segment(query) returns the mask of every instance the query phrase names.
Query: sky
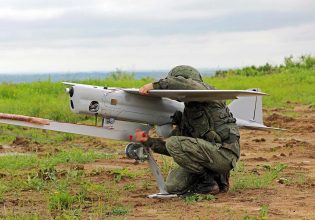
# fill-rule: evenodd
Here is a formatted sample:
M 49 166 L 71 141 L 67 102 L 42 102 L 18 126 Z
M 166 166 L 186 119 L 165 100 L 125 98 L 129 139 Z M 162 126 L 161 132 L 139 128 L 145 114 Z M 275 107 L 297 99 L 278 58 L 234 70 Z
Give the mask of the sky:
M 229 68 L 270 63 L 276 65 L 282 63 L 285 56 L 315 55 L 315 0 L 171 0 L 28 0 L 0 0 L 0 73 L 61 72 L 92 71 L 103 71 L 119 69 L 136 71 L 170 69 L 175 66 L 183 64 L 193 66 L 197 68 Z

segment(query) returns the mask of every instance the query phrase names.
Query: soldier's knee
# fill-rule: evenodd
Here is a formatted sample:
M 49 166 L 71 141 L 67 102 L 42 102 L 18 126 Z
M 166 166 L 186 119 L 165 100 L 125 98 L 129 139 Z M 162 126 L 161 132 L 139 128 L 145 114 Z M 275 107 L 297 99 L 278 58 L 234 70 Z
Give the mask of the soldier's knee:
M 178 186 L 172 183 L 167 183 L 166 181 L 165 185 L 166 187 L 166 191 L 171 194 L 175 194 L 179 193 Z
M 172 183 L 165 183 L 166 189 L 167 192 L 171 194 L 182 194 L 187 191 L 187 188 L 189 187 L 185 186 Z
M 181 194 L 187 190 L 192 184 L 195 180 L 196 179 L 195 175 L 190 173 L 185 169 L 181 167 L 176 167 L 178 168 L 173 169 L 168 175 L 165 183 L 167 192 L 175 194 Z

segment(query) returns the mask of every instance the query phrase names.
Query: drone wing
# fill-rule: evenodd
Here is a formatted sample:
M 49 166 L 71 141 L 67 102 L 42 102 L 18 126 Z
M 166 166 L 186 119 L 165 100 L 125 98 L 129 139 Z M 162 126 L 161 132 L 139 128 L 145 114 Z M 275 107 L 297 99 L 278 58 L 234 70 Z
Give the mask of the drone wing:
M 239 90 L 151 90 L 148 95 L 148 96 L 157 97 L 163 97 L 179 101 L 187 102 L 190 101 L 203 101 L 218 100 L 237 99 L 238 97 L 259 96 L 263 96 L 268 94 L 260 92 L 259 91 Z M 139 90 L 137 89 L 122 89 L 125 91 L 129 93 L 135 94 L 139 94 Z
M 89 136 L 105 138 L 117 140 L 131 141 L 135 141 L 134 132 L 136 129 L 140 129 L 144 131 L 148 132 L 151 127 L 149 125 L 133 122 L 129 122 L 116 120 L 111 124 L 107 124 L 101 127 L 99 126 L 95 126 L 79 124 L 67 123 L 53 121 L 46 119 L 32 117 L 20 115 L 4 114 L 0 113 L 0 124 L 8 124 L 39 129 L 56 131 L 75 134 L 85 135 Z
M 204 101 L 219 100 L 236 99 L 240 97 L 263 96 L 267 94 L 254 89 L 250 90 L 151 90 L 147 96 L 152 97 L 168 98 L 171 99 L 184 102 L 193 101 Z M 139 89 L 131 88 L 124 88 L 106 87 L 106 89 L 121 90 L 133 94 L 140 95 Z M 91 85 L 86 85 L 68 82 L 64 82 L 62 83 L 68 86 L 80 85 L 87 86 Z M 98 86 L 91 86 L 94 87 L 100 87 Z

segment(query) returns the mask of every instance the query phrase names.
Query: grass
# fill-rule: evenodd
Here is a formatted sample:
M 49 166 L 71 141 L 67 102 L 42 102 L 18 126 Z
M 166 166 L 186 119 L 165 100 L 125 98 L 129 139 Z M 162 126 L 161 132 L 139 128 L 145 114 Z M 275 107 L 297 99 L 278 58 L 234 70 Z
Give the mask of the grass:
M 5 155 L 0 157 L 0 170 L 7 171 L 11 171 L 25 169 L 33 168 L 38 166 L 44 169 L 48 169 L 53 167 L 59 164 L 66 163 L 73 163 L 71 164 L 80 163 L 85 163 L 94 161 L 98 159 L 113 159 L 117 155 L 98 152 L 91 150 L 85 152 L 81 149 L 74 149 L 76 148 L 65 151 L 59 152 L 53 155 L 49 155 L 44 158 L 39 158 L 36 154 L 22 155 Z
M 1 156 L 0 159 L 0 170 L 10 171 L 14 170 L 27 169 L 31 168 L 37 165 L 38 161 L 37 156 L 32 154 L 30 155 L 13 155 Z
M 120 168 L 118 169 L 114 169 L 109 172 L 110 174 L 114 176 L 114 179 L 116 183 L 120 182 L 122 179 L 129 178 L 133 178 L 137 176 L 138 174 L 129 170 L 126 168 Z
M 81 149 L 77 149 L 75 148 L 67 151 L 63 151 L 51 156 L 47 156 L 46 158 L 41 160 L 40 166 L 45 168 L 49 167 L 48 168 L 56 166 L 57 164 L 68 163 L 85 163 L 94 161 L 98 159 L 114 159 L 116 155 L 112 154 L 102 153 L 91 150 L 85 152 Z
M 33 143 L 44 144 L 58 144 L 63 143 L 66 141 L 71 141 L 78 137 L 79 137 L 79 135 L 69 134 L 71 133 L 54 132 L 45 130 L 41 130 L 10 125 L 0 124 L 0 143 L 3 144 L 11 144 L 16 138 L 17 137 L 22 137 L 28 141 Z
M 68 164 L 85 163 L 93 161 L 97 159 L 110 159 L 116 157 L 112 155 L 92 151 L 84 152 L 79 149 L 73 149 L 66 152 L 60 152 L 54 155 L 48 156 L 41 158 L 35 155 L 28 155 L 26 156 L 22 155 L 16 156 L 12 155 L 8 156 L 2 156 L 0 162 L 0 171 L 3 176 L 0 183 L 0 199 L 3 199 L 5 193 L 11 192 L 34 191 L 40 191 L 54 189 L 61 192 L 60 197 L 63 200 L 64 192 L 71 184 L 80 185 L 84 174 L 82 170 L 71 170 L 66 172 L 63 177 L 58 173 L 54 167 L 59 164 Z M 54 196 L 52 201 L 55 201 L 52 206 L 56 207 L 55 196 Z
M 271 96 L 264 97 L 263 102 L 265 107 L 281 107 L 286 106 L 288 101 L 292 102 L 296 102 L 308 105 L 315 105 L 315 92 L 314 88 L 315 82 L 315 68 L 309 69 L 292 68 L 290 69 L 285 69 L 279 73 L 275 74 L 268 75 L 252 76 L 242 76 L 236 75 L 228 77 L 216 77 L 208 78 L 205 80 L 207 83 L 215 85 L 218 89 L 237 89 L 260 88 L 264 92 L 268 93 Z
M 27 185 L 30 190 L 34 190 L 39 191 L 43 189 L 45 185 L 45 183 L 43 179 L 38 177 L 39 176 L 32 176 L 34 177 L 28 176 L 27 179 Z
M 0 172 L 2 176 L 0 184 L 0 201 L 7 201 L 6 195 L 13 195 L 17 198 L 24 192 L 30 192 L 33 196 L 36 191 L 48 197 L 43 199 L 46 204 L 48 212 L 53 216 L 53 219 L 82 219 L 83 207 L 90 204 L 94 206 L 99 203 L 104 205 L 104 209 L 96 214 L 102 218 L 108 215 L 113 216 L 125 215 L 129 210 L 114 206 L 119 196 L 119 191 L 123 191 L 124 187 L 117 188 L 115 181 L 106 181 L 102 183 L 95 183 L 91 181 L 83 170 L 76 170 L 76 164 L 83 163 L 87 163 L 101 158 L 106 159 L 111 159 L 116 157 L 116 155 L 98 152 L 92 150 L 84 151 L 81 149 L 72 148 L 52 154 L 48 154 L 45 156 L 31 155 L 26 157 L 22 155 L 16 156 L 9 155 L 2 157 Z M 13 210 L 9 208 L 7 213 L 0 213 L 0 218 L 4 217 L 7 219 L 19 219 L 23 216 L 26 220 L 28 215 L 21 213 L 9 213 Z M 118 169 L 112 172 L 123 178 L 131 178 L 137 175 L 126 169 Z M 67 165 L 71 170 L 56 170 L 55 167 L 60 164 Z M 125 185 L 125 189 L 130 191 L 135 190 L 135 185 Z M 32 196 L 28 198 L 30 202 L 34 199 Z M 21 201 L 21 208 L 26 204 Z
M 162 162 L 160 166 L 161 171 L 163 175 L 168 175 L 169 172 L 177 167 L 178 167 L 178 166 L 175 161 L 174 161 L 172 157 L 161 155 L 160 157 Z
M 89 198 L 93 200 L 100 201 L 113 202 L 113 203 L 117 201 L 119 193 L 119 187 L 118 189 L 115 182 L 108 182 L 100 184 L 98 183 L 87 182 L 85 186 L 86 188 L 87 195 L 89 195 Z
M 268 206 L 266 205 L 262 205 L 259 211 L 259 215 L 258 218 L 257 218 L 253 216 L 247 215 L 242 219 L 245 220 L 266 220 L 270 219 L 268 217 Z
M 106 213 L 107 216 L 119 216 L 128 214 L 128 209 L 124 207 L 120 206 L 116 207 L 114 207 L 111 211 Z
M 259 172 L 259 174 L 248 171 L 243 168 L 244 164 L 245 163 L 240 163 L 232 173 L 233 179 L 232 191 L 239 191 L 245 189 L 256 189 L 267 188 L 271 187 L 274 180 L 278 177 L 282 170 L 286 168 L 287 166 L 283 164 L 277 164 L 273 166 L 266 164 L 259 166 L 258 167 L 259 171 L 263 173 L 260 174 Z
M 211 84 L 220 89 L 237 89 L 260 88 L 271 96 L 264 97 L 264 105 L 267 107 L 276 107 L 285 106 L 287 101 L 296 102 L 308 105 L 315 105 L 315 91 L 313 88 L 315 84 L 315 68 L 306 69 L 304 68 L 293 67 L 291 68 L 284 68 L 274 74 L 253 76 L 233 75 L 229 77 L 207 77 L 204 79 L 207 83 Z M 73 114 L 70 110 L 68 98 L 64 91 L 65 86 L 59 82 L 43 81 L 45 82 L 39 82 L 15 84 L 0 84 L 0 112 L 19 114 L 52 119 L 53 120 L 68 122 L 81 122 L 94 120 L 86 116 Z M 137 88 L 149 82 L 151 79 L 135 80 L 114 80 L 109 78 L 102 80 L 87 80 L 79 82 L 85 84 L 116 87 L 126 87 Z
M 62 179 L 53 180 L 50 184 L 48 181 L 49 188 L 47 188 L 49 193 L 48 202 L 48 207 L 51 213 L 56 213 L 56 218 L 65 219 L 81 219 L 81 215 L 85 206 L 91 206 L 92 203 L 95 208 L 95 205 L 103 207 L 102 208 L 98 207 L 96 213 L 99 216 L 106 216 L 110 211 L 113 211 L 113 215 L 117 215 L 118 211 L 114 209 L 111 210 L 112 204 L 115 204 L 119 196 L 119 190 L 113 182 L 97 183 L 92 182 L 88 179 L 86 179 L 84 173 L 76 175 L 71 171 Z M 67 215 L 70 218 L 66 218 Z
M 2 180 L 0 184 L 0 194 L 2 197 L 4 193 L 7 192 L 18 192 L 22 190 L 26 190 L 30 188 L 27 183 L 26 179 L 21 176 L 17 175 L 19 176 L 14 176 L 6 180 Z
M 56 192 L 51 195 L 49 199 L 49 206 L 50 210 L 58 209 L 59 210 L 63 210 L 71 208 L 71 207 L 77 199 L 77 197 L 76 196 L 72 196 L 69 192 L 65 191 L 66 192 L 62 191 L 60 192 Z
M 121 206 L 115 206 L 117 200 L 119 196 L 119 190 L 111 183 L 99 184 L 89 181 L 82 179 L 74 184 L 70 179 L 66 182 L 63 180 L 56 184 L 50 192 L 49 201 L 49 208 L 51 212 L 59 213 L 57 214 L 61 219 L 65 219 L 65 215 L 71 217 L 70 219 L 82 219 L 81 215 L 85 206 L 91 206 L 93 203 L 94 209 L 92 216 L 97 216 L 98 218 L 102 218 L 106 216 L 113 216 L 124 215 L 128 213 L 128 210 Z
M 135 191 L 137 188 L 135 184 L 133 183 L 128 184 L 124 185 L 124 190 L 129 191 Z

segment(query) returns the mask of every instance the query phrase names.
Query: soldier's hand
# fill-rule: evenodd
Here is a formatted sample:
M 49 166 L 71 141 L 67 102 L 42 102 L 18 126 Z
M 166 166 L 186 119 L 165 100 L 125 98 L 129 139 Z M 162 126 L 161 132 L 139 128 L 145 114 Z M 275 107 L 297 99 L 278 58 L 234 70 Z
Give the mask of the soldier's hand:
M 141 142 L 143 143 L 147 141 L 148 139 L 148 134 L 146 132 L 139 129 L 136 129 L 135 136 L 135 138 L 137 142 Z
M 153 85 L 154 84 L 150 83 L 148 84 L 147 84 L 143 86 L 139 89 L 139 93 L 142 95 L 148 95 L 148 92 L 153 89 Z

